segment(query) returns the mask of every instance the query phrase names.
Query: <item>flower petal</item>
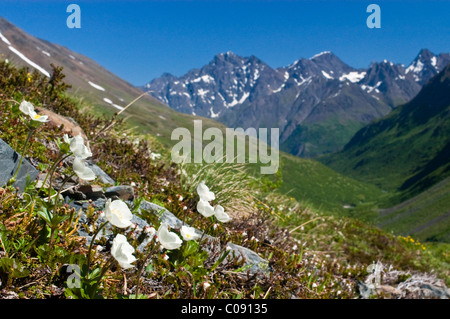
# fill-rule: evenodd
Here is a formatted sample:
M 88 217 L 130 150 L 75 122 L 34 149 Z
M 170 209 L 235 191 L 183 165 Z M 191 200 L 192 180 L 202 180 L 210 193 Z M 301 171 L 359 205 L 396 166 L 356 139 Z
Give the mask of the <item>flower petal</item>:
M 169 232 L 168 227 L 168 225 L 162 222 L 158 230 L 158 234 L 157 234 L 160 244 L 166 249 L 170 250 L 177 249 L 181 246 L 182 242 L 182 240 L 174 233 L 173 232 Z
M 215 215 L 218 220 L 223 223 L 226 223 L 232 220 L 232 218 L 226 213 L 225 213 L 224 209 L 221 205 L 217 205 L 214 212 Z
M 77 157 L 75 157 L 73 164 L 73 169 L 74 171 L 78 176 L 80 178 L 87 181 L 94 180 L 96 177 L 95 173 L 88 167 L 85 164 L 81 158 Z
M 92 154 L 89 149 L 85 146 L 83 137 L 80 134 L 70 139 L 70 149 L 74 155 L 74 156 L 79 157 L 83 159 L 85 159 L 92 156 Z
M 119 264 L 122 268 L 127 269 L 134 267 L 134 266 L 130 264 L 138 259 L 133 255 L 132 255 L 135 251 L 134 247 L 131 246 L 127 241 L 125 236 L 121 234 L 118 234 L 113 241 L 111 249 L 111 255 L 117 260 Z
M 193 227 L 191 227 L 184 225 L 181 227 L 180 234 L 182 235 L 183 239 L 187 241 L 191 240 L 195 240 L 199 238 L 200 238 L 200 236 L 197 232 L 196 234 L 196 229 Z
M 204 181 L 202 181 L 197 187 L 197 192 L 200 197 L 200 199 L 206 201 L 210 201 L 215 199 L 215 195 L 212 191 L 211 192 L 207 186 L 206 186 Z
M 23 100 L 20 105 L 19 107 L 20 111 L 21 111 L 25 114 L 31 116 L 32 112 L 34 112 L 34 108 L 33 104 L 27 101 Z
M 105 205 L 105 211 L 104 209 L 106 219 L 112 224 L 117 227 L 122 228 L 127 228 L 132 224 L 131 220 L 133 215 L 126 204 L 121 200 L 116 200 L 112 202 L 109 198 Z
M 201 199 L 200 200 L 197 204 L 197 211 L 201 214 L 206 217 L 210 217 L 210 216 L 214 215 L 214 209 L 210 204 L 209 202 Z

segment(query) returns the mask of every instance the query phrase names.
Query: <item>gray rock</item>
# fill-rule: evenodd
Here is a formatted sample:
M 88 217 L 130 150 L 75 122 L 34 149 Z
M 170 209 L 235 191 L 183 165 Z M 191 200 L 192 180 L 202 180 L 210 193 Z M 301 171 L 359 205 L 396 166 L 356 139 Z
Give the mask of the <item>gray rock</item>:
M 179 228 L 183 225 L 183 221 L 177 218 L 174 214 L 170 212 L 166 209 L 165 208 L 153 203 L 143 200 L 140 205 L 139 210 L 151 211 L 160 217 L 161 221 L 162 222 L 166 223 L 168 225 L 172 228 L 178 229 Z M 203 232 L 198 231 L 201 233 Z
M 122 185 L 118 186 L 115 186 L 109 187 L 105 189 L 105 196 L 108 198 L 115 196 L 125 201 L 134 199 L 134 190 L 132 186 Z
M 98 166 L 89 161 L 86 161 L 87 166 L 93 170 L 99 181 L 100 181 L 105 184 L 114 185 L 115 185 L 115 181 L 108 175 Z
M 103 188 L 97 185 L 85 184 L 87 185 L 82 185 L 78 186 L 76 190 L 81 193 L 84 194 L 86 199 L 97 200 L 97 199 L 105 197 L 104 193 Z
M 0 186 L 6 185 L 10 179 L 14 176 L 20 161 L 21 155 L 15 151 L 6 143 L 0 139 Z M 14 187 L 18 187 L 20 191 L 24 191 L 26 184 L 27 178 L 29 177 L 31 181 L 35 180 L 38 176 L 39 172 L 24 158 L 22 164 L 18 173 L 16 177 L 16 181 L 13 185 Z
M 226 245 L 233 251 L 240 254 L 240 255 L 244 260 L 246 265 L 250 266 L 249 270 L 251 274 L 259 273 L 268 274 L 270 273 L 271 269 L 268 261 L 262 258 L 257 254 L 253 251 L 247 248 L 234 244 L 230 242 Z

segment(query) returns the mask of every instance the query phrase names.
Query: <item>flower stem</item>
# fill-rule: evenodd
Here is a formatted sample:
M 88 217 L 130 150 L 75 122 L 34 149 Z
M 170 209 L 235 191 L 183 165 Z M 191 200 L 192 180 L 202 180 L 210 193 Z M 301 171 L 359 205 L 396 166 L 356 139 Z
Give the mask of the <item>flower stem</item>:
M 140 279 L 146 262 L 149 257 L 155 252 L 158 247 L 158 244 L 155 242 L 154 246 L 150 251 L 145 257 L 142 264 L 139 269 L 137 275 L 137 281 L 136 288 L 135 299 L 137 299 L 139 294 L 140 284 Z
M 103 228 L 108 224 L 108 220 L 107 222 L 105 222 L 98 228 L 94 234 L 90 244 L 89 247 L 87 257 L 88 255 L 87 266 L 88 272 L 90 268 L 91 259 L 91 255 L 92 247 L 96 237 L 102 228 Z
M 66 155 L 68 156 L 61 157 L 53 164 L 48 173 L 41 188 L 45 186 L 45 183 L 50 173 L 49 191 L 48 200 L 50 200 L 51 196 L 51 192 L 53 180 L 54 170 L 56 170 L 56 167 L 63 161 L 71 155 Z M 61 187 L 62 189 L 62 186 Z
M 27 138 L 26 138 L 23 149 L 21 153 L 21 157 L 16 171 L 13 177 L 9 180 L 8 185 L 12 185 L 16 180 L 17 175 L 21 167 L 29 141 L 30 140 L 33 133 L 34 133 L 35 129 L 31 128 L 30 128 L 28 132 Z
M 65 179 L 58 190 L 58 193 L 56 194 L 54 207 L 53 209 L 56 213 L 56 208 L 59 198 L 61 191 L 66 183 L 76 174 L 74 173 L 72 173 L 72 174 L 65 178 Z M 49 196 L 49 202 L 51 197 L 52 196 Z
M 95 285 L 91 295 L 90 298 L 93 299 L 101 280 L 106 273 L 109 268 L 110 268 L 115 259 L 111 257 L 110 258 L 105 264 L 102 269 L 102 271 Z M 89 271 L 89 268 L 88 269 Z
M 63 155 L 60 155 L 50 168 L 47 173 L 42 185 L 39 190 L 38 192 L 38 194 L 45 185 L 47 181 L 49 176 L 52 176 L 54 172 L 53 172 L 59 164 L 60 163 L 68 157 L 70 155 L 64 156 L 66 157 L 62 156 L 65 154 L 61 154 Z M 49 197 L 50 195 L 51 185 L 52 177 L 51 177 L 50 181 L 49 192 Z

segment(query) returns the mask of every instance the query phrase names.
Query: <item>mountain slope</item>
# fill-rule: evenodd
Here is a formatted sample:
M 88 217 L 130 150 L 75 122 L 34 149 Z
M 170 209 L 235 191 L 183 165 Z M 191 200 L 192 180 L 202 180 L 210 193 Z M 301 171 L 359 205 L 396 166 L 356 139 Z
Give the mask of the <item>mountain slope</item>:
M 93 108 L 92 112 L 102 114 L 113 115 L 142 94 L 142 91 L 104 68 L 94 61 L 67 48 L 34 37 L 0 17 L 0 59 L 5 60 L 14 65 L 33 69 L 49 77 L 52 71 L 51 64 L 64 67 L 63 72 L 66 76 L 64 81 L 72 86 L 70 93 L 88 102 Z M 141 99 L 136 102 L 123 113 L 131 123 L 138 127 L 144 127 L 142 133 L 151 133 L 159 137 L 168 146 L 172 130 L 177 127 L 186 127 L 191 128 L 195 117 L 177 112 L 150 96 L 145 94 Z M 204 119 L 204 127 L 217 126 L 216 122 Z
M 442 191 L 442 187 L 436 188 L 434 193 L 432 186 L 450 176 L 450 63 L 443 71 L 431 79 L 411 102 L 399 107 L 386 117 L 359 130 L 341 152 L 320 158 L 323 163 L 340 172 L 366 182 L 372 183 L 395 194 L 385 205 L 400 203 L 416 196 L 414 201 L 401 203 L 399 207 L 390 210 L 396 214 L 391 213 L 381 219 L 381 223 L 394 228 L 399 227 L 412 233 L 428 229 L 423 224 L 430 222 L 429 227 L 435 227 L 431 220 L 439 219 L 440 225 L 445 228 L 450 222 L 449 215 L 450 192 Z M 433 233 L 426 233 L 430 237 L 443 235 Z M 403 207 L 409 208 L 401 214 Z M 434 197 L 436 201 L 429 200 Z
M 311 157 L 340 150 L 358 130 L 375 119 L 385 116 L 396 106 L 412 99 L 420 90 L 423 83 L 437 73 L 450 59 L 450 55 L 446 54 L 435 55 L 427 50 L 422 50 L 408 68 L 386 61 L 374 63 L 367 69 L 357 70 L 347 65 L 331 52 L 323 52 L 308 59 L 299 59 L 289 66 L 275 69 L 253 56 L 245 58 L 229 52 L 216 55 L 211 62 L 200 69 L 194 69 L 179 78 L 167 73 L 142 87 L 160 101 L 181 112 L 213 118 L 230 127 L 279 127 L 281 134 L 281 148 L 290 153 L 304 157 Z

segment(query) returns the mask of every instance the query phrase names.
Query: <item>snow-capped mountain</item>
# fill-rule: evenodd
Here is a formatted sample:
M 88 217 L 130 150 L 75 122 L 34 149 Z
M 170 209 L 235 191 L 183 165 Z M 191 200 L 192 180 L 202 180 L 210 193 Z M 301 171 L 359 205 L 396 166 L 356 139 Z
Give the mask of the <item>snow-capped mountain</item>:
M 142 87 L 160 101 L 180 112 L 214 118 L 231 127 L 280 127 L 282 148 L 296 155 L 305 156 L 312 156 L 335 151 L 341 148 L 356 131 L 364 125 L 389 113 L 393 107 L 411 100 L 420 90 L 424 83 L 450 63 L 450 54 L 435 55 L 427 50 L 422 50 L 416 58 L 408 67 L 385 60 L 379 63 L 373 63 L 366 69 L 355 69 L 343 62 L 331 52 L 322 52 L 308 59 L 302 58 L 288 66 L 275 69 L 254 56 L 248 57 L 241 57 L 231 52 L 219 54 L 208 64 L 200 69 L 194 69 L 179 78 L 167 73 Z

